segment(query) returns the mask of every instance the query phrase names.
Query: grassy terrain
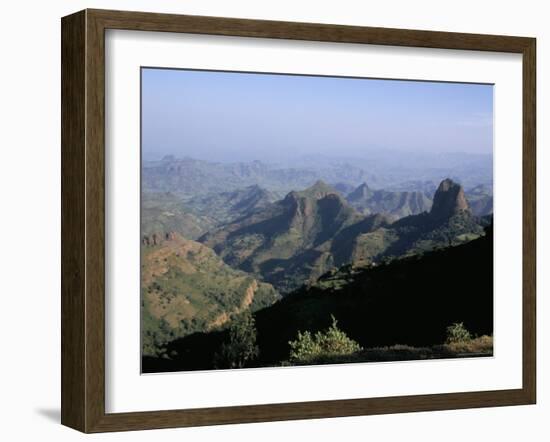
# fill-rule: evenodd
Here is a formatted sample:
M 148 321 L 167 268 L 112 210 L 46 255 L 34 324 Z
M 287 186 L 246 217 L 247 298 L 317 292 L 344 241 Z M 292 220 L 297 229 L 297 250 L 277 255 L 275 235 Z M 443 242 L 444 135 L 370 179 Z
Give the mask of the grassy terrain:
M 199 331 L 208 331 L 224 325 L 234 315 L 248 309 L 256 310 L 270 305 L 280 297 L 272 286 L 258 281 L 245 273 L 231 268 L 223 263 L 212 250 L 196 242 L 184 239 L 176 235 L 169 240 L 165 240 L 159 245 L 142 248 L 142 336 L 143 354 L 156 356 L 167 341 Z

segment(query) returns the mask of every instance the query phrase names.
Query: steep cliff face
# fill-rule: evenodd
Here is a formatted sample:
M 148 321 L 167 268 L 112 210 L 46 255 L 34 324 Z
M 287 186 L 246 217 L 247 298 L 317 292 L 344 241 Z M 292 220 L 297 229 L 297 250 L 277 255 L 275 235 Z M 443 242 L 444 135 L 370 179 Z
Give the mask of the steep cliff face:
M 440 184 L 434 196 L 433 205 L 429 215 L 435 220 L 444 220 L 462 212 L 471 212 L 463 190 L 462 186 L 449 179 L 445 179 Z
M 374 191 L 370 189 L 367 183 L 363 183 L 350 193 L 347 197 L 348 201 L 353 202 L 358 201 L 362 201 L 370 199 L 373 195 Z

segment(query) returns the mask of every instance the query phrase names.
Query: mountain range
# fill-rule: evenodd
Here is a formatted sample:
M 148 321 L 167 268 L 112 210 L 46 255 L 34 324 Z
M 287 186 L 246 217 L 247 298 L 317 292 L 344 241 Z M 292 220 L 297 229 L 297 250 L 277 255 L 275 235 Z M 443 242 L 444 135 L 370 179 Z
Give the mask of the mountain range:
M 259 161 L 212 162 L 188 157 L 180 158 L 168 156 L 156 161 L 143 161 L 142 174 L 142 188 L 144 192 L 172 192 L 188 197 L 213 193 L 226 192 L 255 185 L 270 191 L 287 193 L 293 190 L 306 188 L 319 180 L 334 184 L 347 192 L 365 182 L 377 189 L 405 191 L 427 191 L 427 196 L 432 195 L 438 183 L 445 177 L 450 177 L 468 188 L 481 184 L 489 185 L 492 181 L 492 155 L 444 154 L 409 154 L 399 153 L 400 161 L 396 161 L 396 152 L 381 151 L 358 158 L 325 158 L 318 156 L 313 156 L 283 163 L 275 163 Z
M 441 182 L 434 196 L 434 202 L 430 211 L 404 217 L 394 223 L 391 217 L 381 214 L 365 215 L 359 212 L 334 189 L 321 181 L 302 191 L 289 192 L 284 199 L 267 205 L 263 209 L 206 233 L 197 240 L 214 250 L 228 265 L 253 274 L 272 284 L 282 293 L 288 293 L 303 284 L 312 282 L 328 270 L 352 262 L 372 262 L 429 250 L 471 240 L 482 233 L 484 222 L 471 213 L 462 186 L 448 179 Z
M 358 187 L 346 196 L 347 201 L 355 208 L 365 214 L 371 214 L 378 213 L 388 215 L 396 219 L 424 212 L 430 210 L 432 203 L 431 199 L 422 192 L 418 191 L 399 191 L 375 190 L 370 188 L 367 183 L 363 183 Z
M 411 273 L 415 268 L 425 279 L 428 264 L 424 257 L 452 257 L 450 250 L 477 250 L 469 244 L 479 244 L 492 220 L 492 185 L 477 183 L 466 190 L 456 179 L 433 180 L 440 172 L 422 174 L 418 179 L 406 179 L 408 175 L 396 170 L 395 176 L 382 179 L 365 164 L 333 163 L 313 160 L 292 166 L 268 164 L 257 161 L 246 163 L 216 163 L 187 158 L 179 159 L 168 157 L 160 161 L 147 162 L 142 169 L 141 266 L 142 351 L 145 358 L 171 360 L 173 351 L 181 359 L 190 347 L 206 345 L 205 354 L 220 346 L 230 324 L 243 313 L 254 311 L 260 332 L 259 343 L 264 349 L 262 363 L 271 364 L 287 350 L 287 338 L 301 328 L 313 329 L 325 323 L 329 308 L 346 318 L 343 306 L 349 304 L 358 279 L 364 281 L 364 288 L 376 294 L 382 285 L 394 290 L 389 278 L 408 277 L 413 283 L 411 290 L 418 291 L 423 283 Z M 363 343 L 378 345 L 358 332 L 356 319 L 348 320 L 344 320 L 349 332 Z M 366 297 L 359 302 L 385 309 L 390 307 L 379 298 Z M 344 292 L 349 299 L 342 304 L 325 303 L 327 292 L 331 297 Z M 391 299 L 412 309 L 403 299 L 392 295 Z M 421 308 L 434 301 L 431 293 Z M 279 321 L 286 324 L 283 331 L 276 329 Z M 403 342 L 403 334 L 388 337 Z M 437 291 L 432 282 L 425 281 L 430 290 Z M 402 318 L 403 308 L 399 307 L 395 316 Z M 457 263 L 458 258 L 449 258 L 448 263 Z M 289 308 L 298 308 L 299 318 Z M 376 324 L 370 313 L 364 313 Z M 196 367 L 202 364 L 199 356 Z M 386 272 L 377 269 L 394 269 Z
M 191 197 L 185 197 L 178 193 L 168 192 L 143 192 L 142 197 L 142 234 L 162 236 L 166 232 L 176 232 L 189 239 L 197 239 L 209 231 L 261 210 L 284 197 L 284 193 L 267 190 L 256 185 L 223 192 L 212 192 Z M 388 220 L 394 221 L 406 216 L 430 210 L 433 196 L 438 187 L 434 184 L 424 183 L 424 191 L 412 191 L 373 189 L 364 183 L 356 187 L 339 183 L 331 187 L 331 191 L 339 194 L 353 207 L 363 215 L 376 214 L 384 215 Z M 479 216 L 491 215 L 493 207 L 492 187 L 479 185 L 464 192 L 472 214 Z M 433 188 L 432 192 L 428 194 L 428 188 Z
M 260 161 L 229 163 L 218 163 L 188 158 L 181 159 L 168 156 L 159 161 L 144 162 L 142 172 L 142 182 L 143 190 L 147 192 L 175 192 L 187 196 L 193 196 L 230 191 L 256 185 L 271 191 L 282 192 L 287 192 L 293 189 L 305 188 L 322 177 L 331 182 L 345 181 L 354 183 L 372 179 L 372 175 L 362 169 L 346 163 L 334 164 L 329 166 L 315 167 L 296 167 L 265 163 Z

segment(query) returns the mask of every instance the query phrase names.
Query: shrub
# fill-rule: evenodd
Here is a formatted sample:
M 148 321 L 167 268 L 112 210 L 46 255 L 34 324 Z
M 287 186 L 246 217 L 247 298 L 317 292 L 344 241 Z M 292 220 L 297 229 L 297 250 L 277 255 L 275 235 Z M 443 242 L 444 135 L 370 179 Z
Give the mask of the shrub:
M 256 331 L 254 318 L 249 309 L 235 318 L 230 325 L 228 341 L 224 342 L 221 347 L 219 352 L 214 356 L 214 365 L 218 368 L 243 368 L 246 363 L 256 358 L 259 354 L 259 350 L 256 344 Z
M 362 350 L 359 344 L 350 338 L 342 331 L 337 326 L 337 321 L 332 315 L 332 324 L 328 330 L 324 333 L 319 331 L 313 336 L 310 331 L 302 332 L 298 332 L 296 340 L 289 342 L 290 348 L 290 362 L 299 364 L 317 362 L 337 356 L 349 355 Z
M 306 360 L 320 355 L 322 351 L 317 339 L 313 337 L 309 331 L 303 333 L 299 331 L 296 340 L 289 342 L 290 348 L 290 360 L 294 362 Z
M 454 323 L 446 328 L 447 333 L 447 337 L 446 342 L 448 344 L 453 344 L 466 342 L 472 339 L 470 332 L 463 326 L 465 325 L 462 322 L 458 323 Z

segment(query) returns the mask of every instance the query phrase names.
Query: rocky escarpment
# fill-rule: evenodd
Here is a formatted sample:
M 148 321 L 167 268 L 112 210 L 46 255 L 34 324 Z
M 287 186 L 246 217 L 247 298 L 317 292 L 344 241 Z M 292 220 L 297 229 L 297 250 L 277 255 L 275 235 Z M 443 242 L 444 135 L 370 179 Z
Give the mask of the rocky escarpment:
M 170 232 L 158 233 L 153 233 L 149 235 L 142 235 L 142 245 L 149 247 L 160 245 L 164 241 L 170 241 L 174 239 L 176 235 L 175 232 L 168 231 Z
M 445 179 L 440 184 L 434 196 L 433 205 L 430 212 L 430 217 L 434 220 L 445 220 L 462 212 L 470 213 L 470 209 L 461 185 L 449 179 Z

